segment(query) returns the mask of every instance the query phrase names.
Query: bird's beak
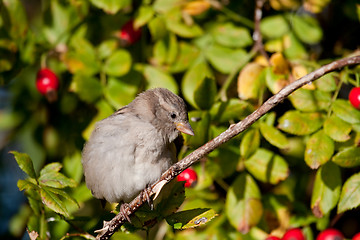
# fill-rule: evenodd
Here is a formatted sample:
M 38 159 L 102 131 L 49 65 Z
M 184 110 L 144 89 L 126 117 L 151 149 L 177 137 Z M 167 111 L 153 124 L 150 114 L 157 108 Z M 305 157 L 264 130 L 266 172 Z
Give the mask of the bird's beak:
M 194 136 L 194 134 L 193 129 L 192 129 L 190 124 L 187 122 L 179 122 L 177 123 L 176 124 L 176 129 L 183 133 L 193 136 Z

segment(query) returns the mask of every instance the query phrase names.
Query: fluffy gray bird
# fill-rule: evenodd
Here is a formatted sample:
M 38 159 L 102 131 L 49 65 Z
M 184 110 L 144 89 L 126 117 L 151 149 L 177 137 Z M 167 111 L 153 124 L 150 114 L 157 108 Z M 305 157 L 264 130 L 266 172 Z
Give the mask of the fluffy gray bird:
M 161 174 L 173 164 L 176 160 L 176 155 L 175 146 L 173 142 L 178 136 L 180 132 L 191 135 L 195 135 L 188 121 L 188 116 L 185 103 L 181 98 L 168 90 L 163 88 L 155 88 L 157 89 L 148 90 L 140 94 L 128 105 L 120 109 L 110 116 L 98 122 L 83 150 L 82 155 L 82 161 L 86 184 L 96 198 L 105 200 L 111 203 L 128 202 L 141 192 L 140 191 L 160 178 Z

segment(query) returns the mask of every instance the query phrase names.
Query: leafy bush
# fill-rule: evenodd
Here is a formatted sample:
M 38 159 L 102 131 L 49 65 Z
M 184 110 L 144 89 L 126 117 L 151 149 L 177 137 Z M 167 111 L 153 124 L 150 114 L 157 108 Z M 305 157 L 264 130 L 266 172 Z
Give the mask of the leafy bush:
M 11 107 L 0 109 L 0 127 L 6 134 L 8 141 L 20 143 L 20 151 L 28 153 L 12 152 L 19 166 L 28 176 L 18 182 L 18 188 L 26 194 L 28 201 L 12 219 L 9 235 L 19 238 L 27 228 L 32 239 L 61 239 L 73 237 L 92 239 L 94 230 L 102 228 L 102 221 L 113 218 L 109 205 L 104 211 L 87 188 L 82 177 L 81 156 L 82 147 L 97 121 L 110 115 L 117 109 L 129 103 L 141 91 L 155 87 L 165 87 L 184 98 L 189 107 L 190 121 L 196 136 L 184 136 L 184 144 L 179 153 L 180 159 L 227 129 L 228 125 L 242 120 L 285 86 L 339 57 L 356 55 L 359 5 L 352 1 L 296 1 L 271 0 L 261 7 L 264 1 L 258 0 L 257 13 L 264 15 L 254 19 L 255 1 L 175 0 L 136 1 L 128 0 L 71 0 L 34 1 L 4 0 L 0 3 L 0 84 L 4 90 L 11 93 Z M 360 221 L 351 214 L 359 214 L 360 112 L 350 104 L 346 96 L 353 86 L 359 86 L 360 67 L 346 67 L 341 70 L 323 76 L 312 84 L 306 85 L 291 94 L 289 98 L 242 133 L 212 152 L 193 166 L 198 175 L 197 187 L 184 190 L 182 184 L 176 184 L 168 195 L 153 212 L 145 206 L 136 212 L 136 218 L 123 226 L 113 239 L 138 239 L 140 230 L 150 230 L 149 237 L 170 239 L 264 239 L 269 234 L 281 236 L 288 228 L 301 227 L 308 239 L 321 230 L 335 226 L 350 238 L 360 226 Z M 44 67 L 56 73 L 60 83 L 55 96 L 45 91 L 42 96 L 35 85 L 37 72 Z

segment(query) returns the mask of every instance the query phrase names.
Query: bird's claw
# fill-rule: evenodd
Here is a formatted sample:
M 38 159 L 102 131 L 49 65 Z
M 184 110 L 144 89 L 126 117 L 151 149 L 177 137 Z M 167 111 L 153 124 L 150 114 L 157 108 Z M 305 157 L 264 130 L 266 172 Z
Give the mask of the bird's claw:
M 125 219 L 126 217 L 126 220 L 130 223 L 131 223 L 130 216 L 129 218 L 128 210 L 130 210 L 130 207 L 128 203 L 122 203 L 120 206 L 120 212 Z
M 152 191 L 151 185 L 148 184 L 144 190 L 142 191 L 140 197 L 141 195 L 141 200 L 146 199 L 147 202 L 150 207 L 151 210 L 153 210 L 154 206 L 153 201 L 150 196 L 149 193 L 150 192 Z

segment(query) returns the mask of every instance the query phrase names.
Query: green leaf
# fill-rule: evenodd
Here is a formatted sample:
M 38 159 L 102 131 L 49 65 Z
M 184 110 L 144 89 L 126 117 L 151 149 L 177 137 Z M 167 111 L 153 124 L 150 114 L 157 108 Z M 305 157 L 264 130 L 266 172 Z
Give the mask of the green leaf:
M 342 188 L 337 212 L 339 213 L 356 208 L 360 205 L 360 173 L 358 173 L 353 175 L 349 178 L 347 180 L 344 184 Z
M 131 56 L 128 51 L 122 49 L 114 52 L 106 61 L 104 67 L 104 72 L 109 75 L 118 77 L 124 75 L 128 73 L 131 67 L 132 61 Z
M 334 144 L 333 140 L 326 135 L 322 129 L 314 134 L 307 140 L 305 152 L 305 157 L 304 159 L 306 163 L 309 167 L 313 169 L 317 169 L 320 165 L 322 165 L 330 160 L 334 152 Z
M 182 0 L 155 0 L 153 6 L 153 7 L 156 12 L 165 13 L 178 6 L 182 3 L 183 3 Z
M 57 172 L 48 172 L 44 174 L 42 174 L 40 175 L 39 180 L 41 185 L 43 186 L 47 186 L 57 188 L 73 187 L 77 186 L 77 183 L 72 179 L 67 177 L 61 173 Z
M 176 59 L 178 55 L 179 48 L 178 46 L 178 42 L 176 37 L 175 34 L 169 34 L 169 37 L 167 47 L 168 50 L 167 53 L 166 63 L 168 64 L 172 64 Z
M 216 83 L 214 78 L 211 78 L 205 77 L 199 84 L 195 90 L 194 95 L 194 99 L 197 105 L 200 109 L 210 109 L 212 106 L 214 102 L 216 97 L 217 91 Z
M 266 149 L 259 148 L 251 157 L 244 162 L 247 170 L 257 179 L 261 181 L 273 184 L 276 184 L 283 180 L 287 178 L 289 174 L 289 170 L 287 162 L 280 156 L 275 154 L 272 152 Z
M 88 76 L 94 75 L 98 73 L 100 69 L 100 67 L 99 63 L 85 55 L 86 54 L 78 54 L 72 51 L 67 53 L 64 56 L 64 61 L 67 65 L 69 69 L 70 72 L 74 74 L 80 74 Z
M 169 69 L 170 72 L 175 73 L 182 72 L 188 69 L 194 62 L 198 57 L 200 53 L 199 49 L 193 45 L 182 41 L 177 45 L 179 45 L 178 54 L 176 57 L 176 61 L 173 61 L 172 64 Z
M 59 172 L 61 169 L 62 168 L 62 164 L 58 162 L 52 162 L 54 163 L 50 163 L 46 165 L 46 166 L 42 168 L 40 172 L 40 176 L 43 175 L 50 173 L 57 172 Z
M 186 38 L 192 38 L 200 36 L 203 34 L 203 29 L 202 31 L 201 27 L 196 24 L 188 25 L 179 21 L 173 20 L 171 19 L 167 19 L 166 24 L 167 29 L 172 32 L 176 34 L 181 37 Z
M 315 18 L 310 16 L 311 15 L 302 15 L 304 16 L 296 15 L 292 15 L 289 17 L 291 20 L 293 29 L 299 39 L 303 42 L 310 44 L 315 44 L 320 42 L 322 38 L 322 30 L 319 24 Z
M 236 170 L 239 161 L 238 161 L 240 157 L 240 152 L 238 147 L 234 145 L 229 144 L 216 149 L 209 157 L 210 159 L 206 166 L 206 170 L 209 174 L 211 179 L 222 179 L 228 177 L 230 177 Z
M 248 29 L 246 28 L 236 26 L 231 22 L 226 22 L 228 23 L 218 24 L 212 29 L 211 30 L 212 35 L 217 43 L 224 46 L 229 47 L 239 48 L 246 47 L 252 44 L 252 39 Z
M 43 187 L 40 189 L 40 193 L 41 199 L 44 205 L 45 205 L 49 208 L 57 213 L 58 213 L 65 216 L 65 217 L 69 217 L 69 214 L 64 203 L 61 201 L 57 195 L 50 191 L 45 187 Z
M 342 167 L 351 168 L 351 167 L 355 167 L 360 165 L 360 148 L 356 146 L 351 146 L 353 147 L 344 148 L 346 149 L 339 151 L 334 157 L 333 155 L 332 161 L 338 165 Z
M 263 207 L 261 201 L 261 194 L 259 189 L 256 183 L 251 176 L 245 173 L 242 173 L 237 177 L 228 190 L 226 199 L 225 210 L 228 219 L 231 225 L 239 231 L 244 234 L 248 232 L 250 228 L 256 225 L 260 220 L 262 216 L 263 212 Z
M 25 9 L 22 2 L 17 0 L 3 0 L 2 8 L 6 8 L 7 14 L 2 13 L 0 18 L 3 18 L 4 24 L 5 22 L 4 26 L 8 31 L 10 35 L 14 40 L 19 41 L 24 40 L 28 30 L 28 23 Z
M 332 162 L 329 162 L 319 168 L 316 174 L 312 196 L 311 201 L 311 207 L 313 212 L 316 217 L 320 218 L 329 213 L 336 205 L 338 201 L 340 196 L 341 184 L 341 177 L 340 168 Z
M 105 12 L 110 14 L 114 14 L 118 12 L 119 10 L 129 6 L 131 5 L 132 0 L 90 0 L 91 3 L 98 8 L 102 9 Z
M 165 63 L 167 56 L 167 48 L 165 39 L 164 38 L 159 40 L 154 44 L 153 51 L 153 57 L 152 61 L 154 61 L 156 65 L 162 65 Z
M 136 13 L 135 17 L 134 26 L 137 28 L 141 27 L 148 23 L 151 20 L 155 13 L 152 7 L 150 6 L 145 5 L 141 5 Z
M 334 115 L 332 115 L 332 116 L 326 119 L 324 123 L 324 132 L 330 137 L 334 140 L 340 142 L 344 142 L 350 139 L 349 135 L 352 129 L 352 125 L 342 120 L 338 117 Z
M 261 119 L 265 121 L 263 122 L 266 123 L 268 125 L 272 125 L 272 127 L 275 123 L 276 119 L 276 112 L 269 112 L 265 114 Z
M 148 27 L 153 41 L 155 41 L 160 39 L 164 37 L 167 33 L 164 17 L 155 17 L 149 22 Z
M 281 149 L 287 148 L 287 147 L 289 143 L 285 135 L 280 131 L 276 128 L 263 122 L 261 122 L 260 125 L 260 129 L 261 133 L 266 140 L 271 144 Z
M 154 58 L 152 61 L 157 65 L 164 65 L 164 64 L 168 65 L 173 63 L 178 55 L 178 53 L 179 49 L 177 40 L 175 35 L 173 34 L 168 34 L 168 36 L 157 41 L 154 45 L 153 52 Z
M 102 86 L 97 78 L 77 74 L 73 76 L 73 79 L 70 88 L 73 91 L 77 93 L 80 99 L 88 103 L 92 103 L 96 101 L 102 94 Z
M 289 31 L 289 26 L 284 16 L 280 15 L 276 15 L 272 16 L 269 16 L 262 19 L 260 23 L 260 30 L 264 37 L 267 38 L 273 39 L 282 37 L 283 35 Z
M 80 207 L 77 201 L 66 192 L 60 189 L 51 187 L 45 187 L 47 191 L 51 192 L 62 197 L 76 205 L 77 205 L 78 209 Z
M 188 69 L 184 76 L 182 80 L 181 86 L 182 92 L 186 101 L 190 103 L 193 107 L 199 108 L 196 103 L 195 100 L 195 92 L 202 80 L 206 78 L 207 77 L 212 78 L 213 76 L 208 66 L 205 62 L 201 61 L 201 62 L 194 65 Z
M 287 111 L 279 120 L 279 124 L 278 127 L 282 130 L 288 133 L 296 135 L 307 135 L 312 133 L 319 129 L 322 125 L 323 121 L 322 115 L 319 113 L 302 113 L 298 111 L 290 110 L 291 111 Z
M 239 66 L 239 63 L 244 62 L 248 57 L 246 51 L 242 49 L 233 49 L 214 44 L 206 49 L 205 51 L 205 55 L 206 57 L 214 68 L 223 73 L 230 73 Z
M 107 58 L 114 52 L 115 52 L 118 47 L 119 44 L 117 40 L 115 39 L 110 39 L 112 40 L 108 40 L 101 42 L 101 43 L 97 48 L 97 55 L 99 59 L 103 59 Z
M 38 185 L 36 184 L 35 180 L 30 178 L 31 179 L 23 180 L 18 180 L 17 185 L 20 191 L 26 190 L 25 191 L 33 190 L 37 190 L 38 189 Z
M 217 216 L 217 215 L 213 209 L 203 208 L 202 209 L 198 208 L 200 209 L 195 209 L 182 211 L 175 213 L 167 217 L 166 220 L 167 221 L 169 225 L 173 226 L 174 229 L 182 229 L 194 228 L 205 224 L 210 221 L 215 217 Z
M 47 235 L 49 232 L 49 228 L 47 220 L 45 217 L 45 215 L 44 213 L 40 215 L 30 215 L 30 217 L 27 224 L 27 228 L 29 232 L 34 231 L 40 234 L 38 239 L 48 239 L 49 236 Z
M 252 105 L 246 101 L 244 101 L 237 99 L 233 98 L 225 102 L 216 102 L 210 110 L 210 113 L 212 117 L 213 121 L 217 122 L 224 123 L 228 122 L 232 120 L 236 121 L 240 120 L 244 118 L 248 115 L 254 110 Z
M 67 66 L 70 72 L 74 74 L 78 74 L 86 76 L 92 76 L 100 72 L 101 66 L 99 60 L 98 62 L 96 51 L 93 45 L 82 35 L 82 28 L 80 28 L 76 34 L 72 38 L 70 44 L 72 50 L 66 52 L 63 56 L 63 61 Z M 83 31 L 86 32 L 86 29 Z
M 165 217 L 177 211 L 185 199 L 185 193 L 184 186 L 183 182 L 176 182 L 174 181 L 168 184 L 167 184 L 163 187 L 159 196 L 155 201 L 160 201 L 156 206 L 155 210 Z
M 117 240 L 142 240 L 143 238 L 137 234 L 136 233 L 124 232 L 118 231 L 113 234 L 112 239 Z M 94 237 L 90 238 L 88 233 L 87 233 L 83 235 L 85 236 L 79 235 L 85 239 L 94 240 Z
M 114 77 L 109 78 L 106 86 L 104 90 L 104 94 L 106 99 L 114 108 L 118 109 L 128 104 L 135 98 L 138 91 L 140 85 L 143 80 L 143 75 L 136 71 L 131 71 L 123 77 L 117 78 L 112 78 Z
M 24 153 L 21 153 L 14 151 L 9 152 L 12 153 L 14 155 L 15 159 L 21 170 L 25 172 L 28 176 L 35 179 L 37 178 L 34 168 L 33 163 L 31 159 L 28 155 Z
M 83 176 L 83 170 L 81 162 L 81 155 L 80 151 L 76 151 L 76 152 L 69 156 L 67 156 L 63 159 L 64 169 L 64 173 L 68 176 L 73 179 L 79 184 Z
M 349 101 L 342 99 L 337 99 L 333 104 L 333 110 L 336 115 L 341 119 L 348 123 L 353 124 L 360 123 L 360 111 L 359 111 L 352 106 L 349 102 Z
M 320 110 L 325 110 L 329 108 L 331 101 L 331 97 L 330 93 L 325 92 L 321 91 L 305 89 L 298 89 L 289 96 L 289 98 L 292 104 L 295 108 L 299 110 L 308 112 L 312 112 Z
M 317 88 L 322 91 L 326 92 L 330 92 L 335 91 L 337 86 L 336 83 L 335 76 L 333 73 L 329 73 L 321 77 L 314 82 Z
M 156 68 L 149 65 L 146 65 L 143 72 L 144 76 L 147 81 L 147 89 L 153 89 L 151 88 L 161 87 L 169 89 L 171 91 L 176 94 L 178 93 L 178 86 L 174 78 L 169 74 L 164 72 L 159 69 Z
M 258 130 L 259 129 L 251 129 L 247 131 L 246 132 L 242 139 L 240 146 L 240 153 L 242 157 L 246 159 L 250 157 L 252 154 L 256 152 L 260 145 L 260 134 Z
M 283 37 L 284 53 L 287 59 L 305 59 L 308 55 L 308 53 L 304 46 L 294 34 L 293 32 L 287 34 Z
M 194 130 L 195 136 L 190 136 L 185 134 L 183 135 L 184 139 L 186 145 L 191 147 L 196 148 L 202 145 L 208 141 L 209 135 L 210 117 L 207 111 L 191 111 L 188 113 L 189 117 L 189 122 L 193 129 Z

